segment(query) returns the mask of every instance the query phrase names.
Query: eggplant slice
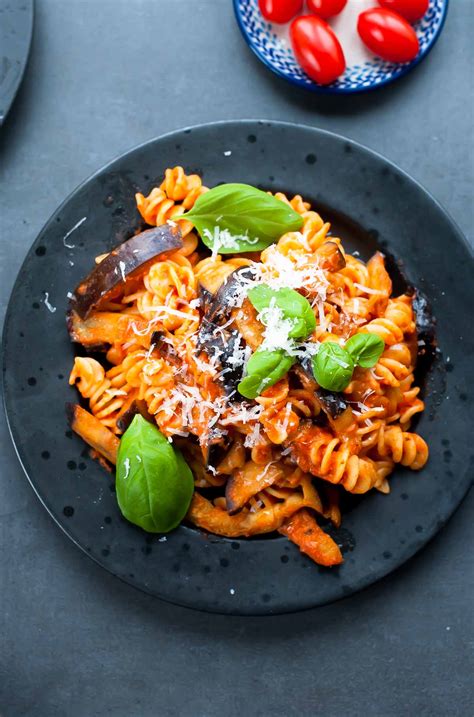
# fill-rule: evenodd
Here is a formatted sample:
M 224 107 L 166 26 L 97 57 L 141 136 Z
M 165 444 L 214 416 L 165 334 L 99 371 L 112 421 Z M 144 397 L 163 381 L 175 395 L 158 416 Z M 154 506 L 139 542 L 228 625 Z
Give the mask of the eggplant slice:
M 203 317 L 202 330 L 204 333 L 204 339 L 207 338 L 208 331 L 224 322 L 229 317 L 231 310 L 235 307 L 237 298 L 242 286 L 241 279 L 250 279 L 254 277 L 255 273 L 251 267 L 243 267 L 236 270 L 230 274 L 214 295 L 210 294 L 212 298 L 208 299 L 207 309 Z M 204 289 L 209 294 L 211 293 Z
M 66 413 L 68 422 L 72 430 L 76 433 L 90 446 L 113 465 L 116 464 L 120 440 L 92 414 L 77 404 L 66 403 Z
M 69 311 L 67 315 L 67 326 L 71 341 L 79 343 L 88 350 L 93 350 L 97 351 L 104 350 L 113 343 L 123 343 L 132 336 L 144 337 L 148 325 L 147 321 L 137 316 L 115 312 L 105 312 L 100 311 L 94 312 L 86 319 L 81 319 L 75 311 Z M 137 331 L 142 333 L 136 334 L 133 330 Z
M 108 254 L 76 288 L 69 304 L 70 311 L 75 311 L 81 319 L 86 319 L 92 310 L 98 307 L 102 302 L 107 301 L 126 279 L 134 277 L 148 268 L 149 264 L 158 257 L 174 252 L 183 246 L 179 228 L 165 224 L 160 226 L 149 229 L 138 234 L 121 244 Z
M 119 430 L 123 433 L 128 429 L 135 415 L 140 414 L 144 419 L 153 424 L 156 425 L 153 417 L 148 411 L 147 405 L 145 401 L 141 399 L 134 399 L 130 405 L 117 419 L 116 423 Z
M 243 365 L 232 365 L 230 360 L 235 354 L 242 339 L 240 334 L 235 328 L 221 327 L 229 318 L 230 314 L 236 303 L 241 287 L 241 279 L 251 279 L 254 275 L 254 270 L 248 266 L 236 270 L 231 274 L 214 295 L 202 286 L 205 309 L 198 336 L 197 347 L 199 352 L 203 351 L 211 360 L 216 357 L 222 370 L 222 374 L 218 379 L 228 396 L 237 396 L 237 386 L 243 375 Z
M 182 363 L 180 358 L 173 345 L 166 340 L 163 331 L 154 331 L 151 336 L 150 346 L 157 348 L 161 356 L 169 363 L 178 369 L 180 368 Z
M 201 315 L 205 315 L 210 306 L 213 299 L 213 294 L 200 283 L 198 287 L 198 296 L 200 303 L 199 307 Z

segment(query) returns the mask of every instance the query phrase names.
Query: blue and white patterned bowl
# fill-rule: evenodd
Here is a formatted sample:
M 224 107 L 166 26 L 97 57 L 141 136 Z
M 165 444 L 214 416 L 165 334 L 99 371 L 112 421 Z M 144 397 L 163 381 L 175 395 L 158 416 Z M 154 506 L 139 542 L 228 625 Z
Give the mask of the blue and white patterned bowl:
M 257 0 L 233 0 L 235 13 L 239 26 L 248 45 L 261 61 L 276 74 L 294 84 L 312 91 L 329 94 L 341 94 L 359 92 L 377 88 L 395 80 L 404 75 L 414 67 L 429 53 L 439 36 L 443 27 L 447 12 L 449 0 L 430 0 L 428 12 L 415 26 L 420 45 L 420 52 L 411 63 L 396 64 L 385 61 L 370 53 L 359 38 L 357 31 L 357 17 L 361 12 L 377 5 L 375 0 L 350 0 L 341 14 L 330 21 L 343 47 L 347 65 L 345 73 L 329 86 L 321 86 L 309 78 L 296 61 L 289 40 L 289 24 L 279 25 L 267 22 L 260 13 Z

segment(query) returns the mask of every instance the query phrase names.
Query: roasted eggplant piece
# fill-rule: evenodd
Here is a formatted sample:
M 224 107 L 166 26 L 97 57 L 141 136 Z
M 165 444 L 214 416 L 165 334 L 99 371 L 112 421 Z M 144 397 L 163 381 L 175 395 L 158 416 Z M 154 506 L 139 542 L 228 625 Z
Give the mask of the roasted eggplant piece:
M 212 469 L 219 461 L 220 450 L 225 446 L 225 438 L 219 428 L 211 428 L 207 433 L 201 437 L 200 442 L 201 453 L 206 470 L 210 465 Z
M 302 507 L 307 507 L 311 500 L 297 494 L 290 495 L 286 500 L 263 509 L 255 513 L 244 511 L 232 516 L 228 514 L 226 510 L 217 507 L 197 492 L 195 492 L 187 515 L 188 519 L 196 526 L 211 533 L 228 537 L 251 536 L 257 534 L 268 533 L 276 530 L 282 525 L 283 521 L 289 517 Z
M 201 449 L 198 443 L 187 438 L 173 437 L 173 444 L 182 452 L 186 461 L 193 473 L 196 487 L 201 488 L 213 488 L 220 487 L 226 482 L 226 476 L 214 473 L 214 471 L 209 471 L 203 463 Z
M 313 515 L 306 509 L 301 509 L 285 521 L 279 532 L 287 537 L 299 547 L 300 551 L 306 554 L 318 564 L 325 566 L 333 566 L 343 563 L 343 558 L 341 552 L 338 546 L 330 536 L 321 529 Z
M 201 315 L 205 315 L 208 310 L 213 299 L 213 293 L 207 289 L 200 283 L 198 287 L 198 297 L 200 301 L 200 305 L 199 307 Z
M 98 349 L 114 343 L 124 343 L 132 337 L 138 340 L 143 337 L 149 322 L 139 317 L 127 314 L 122 314 L 118 312 L 94 312 L 88 318 L 83 319 L 74 311 L 69 311 L 67 318 L 67 326 L 71 340 L 81 344 L 88 349 Z
M 272 485 L 283 477 L 283 470 L 277 465 L 262 466 L 249 461 L 240 469 L 233 472 L 226 484 L 226 499 L 227 511 L 229 515 L 233 515 L 239 512 L 250 499 L 260 491 Z
M 115 466 L 118 452 L 120 442 L 118 438 L 94 416 L 77 404 L 66 403 L 66 413 L 70 427 L 76 433 L 90 446 L 102 456 Z
M 169 363 L 177 368 L 180 368 L 182 363 L 181 360 L 173 346 L 166 340 L 162 331 L 154 331 L 151 336 L 150 346 L 152 345 L 157 348 L 163 358 Z
M 241 287 L 240 278 L 251 278 L 255 272 L 247 266 L 234 271 L 221 286 L 216 293 L 209 298 L 206 292 L 206 310 L 203 316 L 197 343 L 198 351 L 203 351 L 211 358 L 217 357 L 220 365 L 224 371 L 219 380 L 227 394 L 236 395 L 236 388 L 243 375 L 243 366 L 233 365 L 230 360 L 235 354 L 241 338 L 239 332 L 234 328 L 221 328 L 221 324 L 225 323 L 235 305 Z
M 347 410 L 348 406 L 341 393 L 335 392 L 321 388 L 316 389 L 316 396 L 323 410 L 327 416 L 334 420 L 338 418 L 343 412 Z
M 230 312 L 236 303 L 241 286 L 241 278 L 248 279 L 254 277 L 254 270 L 250 267 L 244 267 L 234 270 L 220 287 L 210 300 L 208 308 L 203 318 L 203 327 L 206 332 L 209 325 L 218 325 L 230 316 Z
M 158 257 L 175 251 L 183 246 L 179 228 L 165 224 L 158 227 L 152 228 L 138 234 L 121 244 L 106 256 L 76 288 L 70 302 L 70 310 L 76 311 L 80 318 L 86 319 L 92 310 L 98 307 L 101 303 L 110 299 L 127 278 L 132 278 L 145 271 L 151 262 Z
M 237 364 L 232 361 L 238 351 L 244 349 L 241 345 L 241 336 L 237 330 L 233 329 L 229 331 L 221 330 L 209 333 L 209 337 L 202 345 L 202 351 L 211 359 L 216 358 L 222 371 L 216 380 L 222 387 L 229 398 L 236 400 L 241 400 L 241 396 L 237 392 L 238 383 L 242 380 L 244 369 L 243 364 L 237 363 Z
M 346 264 L 345 258 L 340 248 L 336 242 L 332 241 L 326 241 L 315 252 L 319 259 L 319 264 L 322 269 L 331 272 L 335 272 L 344 268 Z
M 116 423 L 119 430 L 123 433 L 125 432 L 131 423 L 135 415 L 139 414 L 144 418 L 151 423 L 155 423 L 152 415 L 148 412 L 147 403 L 143 400 L 134 398 L 118 417 Z

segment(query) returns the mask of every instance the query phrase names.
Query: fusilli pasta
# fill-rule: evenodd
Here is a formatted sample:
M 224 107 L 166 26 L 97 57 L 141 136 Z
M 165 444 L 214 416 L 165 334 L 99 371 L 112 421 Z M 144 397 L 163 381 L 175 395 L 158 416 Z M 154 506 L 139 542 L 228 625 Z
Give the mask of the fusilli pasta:
M 76 325 L 76 340 L 105 352 L 104 366 L 93 357 L 76 357 L 70 379 L 101 424 L 118 436 L 123 430 L 125 414 L 138 405 L 168 439 L 180 445 L 195 477 L 195 493 L 187 518 L 198 527 L 229 537 L 248 536 L 280 530 L 323 565 L 340 561 L 331 545 L 325 544 L 324 556 L 315 549 L 319 528 L 311 516 L 323 515 L 338 527 L 341 521 L 339 499 L 342 492 L 361 494 L 374 488 L 386 494 L 389 490 L 389 477 L 397 463 L 418 471 L 428 460 L 428 448 L 422 437 L 409 430 L 414 417 L 425 409 L 414 376 L 417 351 L 416 319 L 410 295 L 392 296 L 392 285 L 382 254 L 377 252 L 366 264 L 345 252 L 340 239 L 330 234 L 330 225 L 300 196 L 273 195 L 299 213 L 304 221 L 300 232 L 289 232 L 261 252 L 227 257 L 202 251 L 192 223 L 181 217 L 207 189 L 198 175 L 187 175 L 181 166 L 166 170 L 163 181 L 147 195 L 136 194 L 137 207 L 147 225 L 179 223 L 184 245 L 172 254 L 152 262 L 140 276 L 124 281 L 121 292 Z M 348 386 L 336 397 L 323 392 L 298 356 L 287 374 L 252 401 L 242 400 L 232 382 L 234 373 L 241 374 L 250 355 L 262 345 L 266 329 L 245 294 L 215 321 L 204 304 L 246 267 L 253 271 L 254 284 L 269 281 L 275 287 L 291 287 L 307 297 L 316 318 L 316 329 L 308 338 L 309 351 L 329 340 L 341 344 L 356 334 L 373 334 L 381 338 L 385 348 L 373 368 L 356 368 Z M 314 536 L 310 547 L 301 543 L 303 527 Z M 212 497 L 201 492 L 209 488 L 213 489 Z M 328 400 L 338 407 L 330 410 Z

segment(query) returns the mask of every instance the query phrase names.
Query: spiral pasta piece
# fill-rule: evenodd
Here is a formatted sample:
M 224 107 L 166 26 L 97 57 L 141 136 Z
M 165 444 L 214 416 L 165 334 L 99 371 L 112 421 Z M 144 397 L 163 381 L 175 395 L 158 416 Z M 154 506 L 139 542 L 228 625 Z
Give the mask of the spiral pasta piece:
M 158 226 L 168 221 L 175 221 L 179 224 L 181 232 L 184 237 L 192 231 L 192 223 L 178 219 L 184 212 L 192 208 L 199 196 L 207 191 L 198 175 L 186 175 L 182 167 L 177 167 L 166 170 L 164 179 L 161 185 L 152 189 L 147 197 L 138 192 L 135 196 L 138 210 L 147 224 Z
M 424 466 L 428 458 L 428 447 L 425 441 L 417 434 L 403 431 L 401 426 L 387 426 L 380 430 L 377 448 L 378 452 L 381 457 L 387 456 L 395 463 L 399 463 L 414 470 L 419 470 Z
M 127 396 L 123 383 L 113 387 L 110 379 L 106 377 L 104 369 L 98 361 L 89 357 L 76 357 L 69 381 L 71 385 L 76 385 L 83 397 L 88 399 L 92 413 L 106 426 L 118 433 L 116 423 L 117 415 L 121 409 Z
M 194 270 L 197 281 L 205 287 L 209 291 L 215 293 L 230 275 L 239 268 L 249 265 L 251 262 L 244 258 L 237 257 L 224 261 L 220 255 L 216 257 L 211 257 L 204 259 L 197 264 Z
M 186 209 L 190 209 L 196 200 L 206 189 L 203 187 L 201 178 L 197 175 L 186 175 L 183 168 L 180 165 L 175 167 L 166 169 L 164 179 L 159 188 L 165 193 L 167 197 L 174 201 L 181 201 Z
M 394 387 L 400 386 L 400 382 L 408 376 L 412 372 L 411 357 L 411 353 L 406 343 L 400 343 L 389 346 L 383 353 L 374 370 L 382 384 Z
M 300 195 L 296 195 L 290 200 L 285 194 L 280 192 L 277 192 L 272 195 L 276 198 L 289 206 L 295 211 L 300 214 L 304 215 L 310 208 L 310 204 L 304 201 Z M 269 194 L 272 194 L 270 191 Z

